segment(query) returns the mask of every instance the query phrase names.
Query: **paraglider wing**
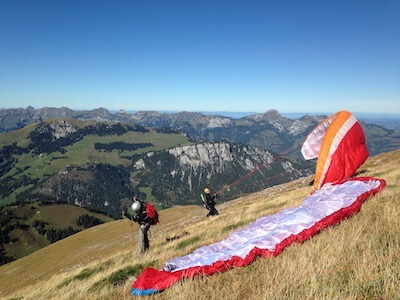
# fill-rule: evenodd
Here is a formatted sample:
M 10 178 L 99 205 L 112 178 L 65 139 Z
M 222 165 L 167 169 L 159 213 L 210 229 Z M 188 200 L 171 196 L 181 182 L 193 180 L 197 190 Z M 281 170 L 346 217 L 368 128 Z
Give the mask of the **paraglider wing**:
M 316 190 L 320 188 L 327 182 L 336 183 L 350 178 L 368 157 L 368 151 L 366 146 L 364 133 L 357 119 L 349 112 L 345 111 L 341 111 L 337 113 L 321 122 L 309 135 L 303 145 L 301 151 L 305 159 L 312 159 L 318 157 L 315 175 L 314 188 Z

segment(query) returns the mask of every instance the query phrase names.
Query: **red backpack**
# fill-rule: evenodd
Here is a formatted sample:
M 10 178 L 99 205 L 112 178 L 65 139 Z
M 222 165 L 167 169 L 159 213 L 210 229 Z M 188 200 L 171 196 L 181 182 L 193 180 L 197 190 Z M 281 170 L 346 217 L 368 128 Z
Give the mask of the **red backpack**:
M 152 221 L 153 219 L 153 224 L 151 225 L 156 225 L 159 221 L 159 216 L 157 211 L 154 206 L 149 203 L 146 202 L 146 212 L 148 216 Z

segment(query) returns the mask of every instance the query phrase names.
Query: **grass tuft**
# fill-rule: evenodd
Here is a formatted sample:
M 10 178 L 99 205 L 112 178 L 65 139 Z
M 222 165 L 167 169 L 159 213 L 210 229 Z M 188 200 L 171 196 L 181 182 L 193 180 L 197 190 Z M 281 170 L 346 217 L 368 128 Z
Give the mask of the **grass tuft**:
M 59 288 L 64 287 L 70 284 L 71 282 L 76 281 L 81 281 L 89 278 L 93 275 L 95 274 L 103 271 L 115 263 L 112 261 L 108 261 L 106 262 L 100 266 L 95 268 L 87 268 L 83 270 L 78 274 L 75 276 L 68 278 L 65 279 L 62 283 L 57 286 Z
M 189 238 L 183 241 L 182 241 L 175 246 L 175 249 L 180 250 L 186 248 L 186 247 L 199 241 L 202 239 L 200 236 L 196 236 Z
M 229 225 L 222 228 L 221 231 L 222 233 L 229 232 L 233 230 L 243 226 L 250 223 L 252 221 L 245 222 L 247 221 L 242 221 L 232 224 Z
M 287 203 L 287 201 L 283 201 L 285 202 L 275 203 L 271 203 L 264 206 L 260 209 L 260 211 L 264 211 L 272 209 L 280 208 L 286 205 Z
M 129 277 L 133 276 L 137 277 L 144 269 L 155 265 L 155 261 L 153 261 L 148 263 L 142 264 L 137 264 L 132 266 L 128 266 L 119 270 L 114 272 L 105 278 L 95 283 L 89 290 L 92 291 L 97 291 L 107 286 L 115 287 L 123 285 Z

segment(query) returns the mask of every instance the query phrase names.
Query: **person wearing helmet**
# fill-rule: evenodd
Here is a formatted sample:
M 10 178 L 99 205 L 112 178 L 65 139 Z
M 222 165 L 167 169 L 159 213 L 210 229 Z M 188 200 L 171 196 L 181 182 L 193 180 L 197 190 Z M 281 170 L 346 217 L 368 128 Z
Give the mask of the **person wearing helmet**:
M 211 192 L 209 188 L 204 188 L 204 197 L 202 194 L 202 196 L 204 203 L 205 208 L 209 210 L 209 212 L 206 217 L 218 215 L 219 213 L 215 207 L 217 194 L 215 194 L 211 196 Z
M 132 215 L 125 211 L 122 212 L 122 216 L 127 218 L 138 223 L 139 225 L 138 253 L 141 254 L 149 250 L 150 245 L 149 244 L 148 233 L 151 223 L 146 211 L 146 203 L 138 198 L 133 196 L 133 202 L 131 208 L 135 213 L 135 215 Z

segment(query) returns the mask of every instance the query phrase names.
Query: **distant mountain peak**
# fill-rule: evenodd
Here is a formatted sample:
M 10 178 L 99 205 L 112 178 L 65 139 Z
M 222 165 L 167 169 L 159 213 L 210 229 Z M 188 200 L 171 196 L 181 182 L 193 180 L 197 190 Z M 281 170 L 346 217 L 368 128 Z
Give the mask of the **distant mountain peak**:
M 134 114 L 135 115 L 161 115 L 161 113 L 157 111 L 153 110 L 148 110 L 144 111 L 139 111 Z
M 243 118 L 249 120 L 250 119 L 259 122 L 265 122 L 269 123 L 282 132 L 287 132 L 292 125 L 294 121 L 285 117 L 281 116 L 277 110 L 275 109 L 271 109 L 264 113 L 256 114 Z
M 100 107 L 95 109 L 94 110 L 93 108 L 92 113 L 100 113 L 104 115 L 108 115 L 109 113 L 109 112 L 106 108 Z
M 263 114 L 264 117 L 270 119 L 279 119 L 283 117 L 279 114 L 278 110 L 275 109 L 271 109 L 269 110 Z
M 283 118 L 276 109 L 270 109 L 264 113 L 260 113 L 251 115 L 244 118 L 249 118 L 257 121 L 264 120 L 270 121 L 275 120 L 279 120 Z

